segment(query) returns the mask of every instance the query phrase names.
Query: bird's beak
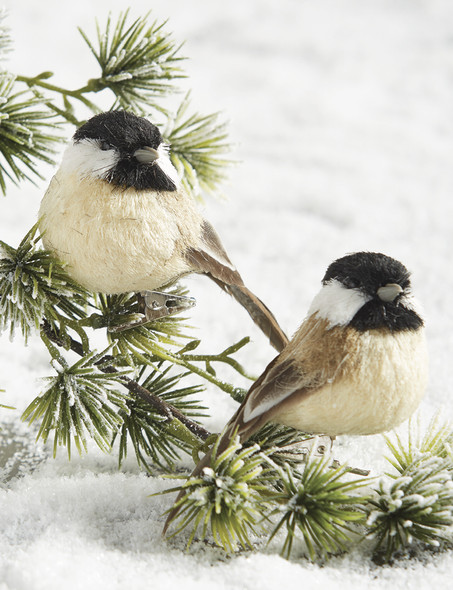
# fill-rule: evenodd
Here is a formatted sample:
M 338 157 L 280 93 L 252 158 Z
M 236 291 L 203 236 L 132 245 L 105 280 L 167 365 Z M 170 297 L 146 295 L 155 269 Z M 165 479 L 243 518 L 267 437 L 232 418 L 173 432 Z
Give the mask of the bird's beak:
M 380 287 L 377 291 L 378 297 L 384 302 L 392 302 L 399 294 L 403 292 L 402 288 L 399 284 L 393 283 L 389 283 L 384 286 Z
M 151 164 L 155 162 L 159 158 L 160 154 L 156 149 L 146 146 L 139 149 L 134 152 L 134 157 L 141 163 L 147 164 Z

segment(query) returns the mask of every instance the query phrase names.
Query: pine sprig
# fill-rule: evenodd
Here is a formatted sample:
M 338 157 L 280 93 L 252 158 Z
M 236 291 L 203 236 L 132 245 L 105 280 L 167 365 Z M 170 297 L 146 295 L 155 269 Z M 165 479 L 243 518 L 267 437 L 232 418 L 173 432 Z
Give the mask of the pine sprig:
M 184 415 L 178 409 L 167 403 L 161 398 L 145 388 L 139 383 L 126 375 L 121 375 L 120 379 L 124 386 L 134 397 L 141 398 L 169 422 L 171 422 L 171 427 L 178 431 L 183 440 L 193 440 L 197 436 L 197 447 L 199 444 L 199 439 L 205 440 L 211 435 L 202 426 L 194 422 Z M 52 357 L 58 359 L 58 352 L 49 345 L 52 343 L 70 350 L 83 357 L 85 355 L 90 353 L 89 349 L 84 347 L 82 343 L 76 340 L 67 334 L 62 337 L 53 330 L 47 322 L 44 322 L 42 328 L 41 335 L 51 352 Z M 119 372 L 118 367 L 125 366 L 121 358 L 116 356 L 107 355 L 100 359 L 96 364 L 103 373 L 112 374 L 116 374 Z
M 376 498 L 370 501 L 370 509 L 367 522 L 369 529 L 368 537 L 375 540 L 374 550 L 377 555 L 382 554 L 385 562 L 389 562 L 396 553 L 413 545 L 417 542 L 436 547 L 450 537 L 453 520 L 452 508 L 453 504 L 453 484 L 451 474 L 451 463 L 436 457 L 423 457 L 407 467 L 406 474 L 391 481 L 382 480 L 376 492 Z
M 127 413 L 126 396 L 117 389 L 123 373 L 103 373 L 98 363 L 105 355 L 105 351 L 101 353 L 91 353 L 82 358 L 71 366 L 55 351 L 52 352 L 53 359 L 52 363 L 57 374 L 47 378 L 48 386 L 24 411 L 22 418 L 30 423 L 41 420 L 41 424 L 37 436 L 46 442 L 53 432 L 54 438 L 53 451 L 55 457 L 59 445 L 66 446 L 69 458 L 71 455 L 72 439 L 79 453 L 87 450 L 87 439 L 92 438 L 103 451 L 109 452 L 113 436 L 122 424 L 121 412 Z M 53 345 L 48 343 L 49 348 Z
M 325 557 L 330 554 L 345 551 L 353 533 L 351 524 L 363 522 L 363 505 L 366 499 L 355 492 L 368 482 L 364 479 L 350 481 L 346 479 L 348 471 L 346 467 L 330 468 L 327 459 L 321 460 L 310 458 L 300 473 L 287 466 L 281 478 L 282 491 L 272 498 L 277 505 L 270 514 L 270 518 L 276 517 L 280 519 L 269 537 L 270 542 L 280 529 L 285 529 L 286 535 L 281 552 L 286 558 L 290 558 L 295 538 L 299 533 L 305 544 L 310 557 L 313 561 L 320 555 Z
M 201 473 L 190 477 L 181 486 L 165 491 L 164 493 L 185 491 L 183 495 L 168 512 L 178 509 L 176 517 L 172 522 L 178 527 L 172 536 L 189 527 L 191 532 L 187 542 L 189 548 L 195 538 L 206 539 L 210 530 L 216 545 L 231 553 L 239 546 L 246 548 L 252 547 L 248 532 L 254 532 L 262 517 L 264 505 L 262 494 L 266 489 L 262 467 L 263 457 L 257 446 L 243 448 L 238 437 L 233 438 L 226 450 L 219 454 L 217 453 L 219 438 L 213 448 L 209 464 L 202 469 Z
M 249 379 L 253 379 L 246 370 L 233 356 L 237 352 L 249 342 L 250 338 L 246 337 L 217 354 L 194 354 L 193 351 L 200 345 L 200 340 L 191 340 L 182 346 L 177 339 L 188 338 L 180 329 L 184 324 L 184 319 L 174 316 L 174 318 L 168 317 L 158 321 L 119 332 L 110 332 L 109 337 L 114 346 L 113 350 L 124 358 L 129 360 L 130 365 L 154 364 L 163 360 L 185 368 L 212 383 L 236 399 L 243 396 L 244 390 L 218 378 L 216 374 L 215 363 L 221 363 L 229 366 L 236 372 Z M 125 317 L 134 318 L 131 307 Z M 162 345 L 163 344 L 176 346 L 176 351 Z M 117 322 L 118 318 L 112 321 Z
M 183 431 L 175 425 L 175 421 L 169 422 L 164 416 L 153 409 L 145 400 L 136 397 L 126 400 L 128 411 L 123 417 L 124 422 L 119 433 L 119 463 L 120 467 L 127 454 L 128 443 L 132 442 L 138 464 L 152 472 L 151 462 L 166 470 L 175 466 L 174 462 L 180 456 L 178 451 L 191 452 L 193 445 L 198 443 L 192 435 L 191 441 L 187 443 L 188 430 Z M 139 382 L 146 389 L 183 413 L 188 417 L 197 418 L 205 415 L 205 408 L 193 396 L 203 391 L 203 387 L 199 385 L 179 387 L 179 383 L 191 373 L 187 372 L 175 375 L 169 375 L 172 368 L 171 363 L 164 369 L 161 362 L 157 369 L 151 371 L 144 379 L 140 378 Z M 145 373 L 144 367 L 141 372 L 143 377 Z
M 75 108 L 80 103 L 92 113 L 99 113 L 102 109 L 92 96 L 109 89 L 114 96 L 110 109 L 122 108 L 146 116 L 151 114 L 154 122 L 163 127 L 163 135 L 172 147 L 171 158 L 180 175 L 184 188 L 196 198 L 201 198 L 203 192 L 216 193 L 225 176 L 225 168 L 233 162 L 224 155 L 232 149 L 227 139 L 226 123 L 221 122 L 219 113 L 203 116 L 196 113 L 189 115 L 189 93 L 184 99 L 174 115 L 164 106 L 164 99 L 176 92 L 174 81 L 185 76 L 180 64 L 185 58 L 179 55 L 180 49 L 165 29 L 166 23 L 150 22 L 150 13 L 133 20 L 129 18 L 129 9 L 115 19 L 110 13 L 104 28 L 96 22 L 96 39 L 92 41 L 83 30 L 78 29 L 102 70 L 100 76 L 89 80 L 84 86 L 74 90 L 65 88 L 49 82 L 54 72 L 45 71 L 35 76 L 16 75 L 17 83 L 24 83 L 31 92 L 34 100 L 44 111 L 78 127 L 84 122 Z M 56 104 L 60 97 L 62 104 Z
M 395 469 L 397 474 L 389 474 L 381 480 L 369 505 L 367 524 L 369 528 L 368 537 L 375 541 L 374 548 L 376 558 L 385 562 L 391 561 L 397 552 L 406 550 L 411 547 L 427 545 L 437 547 L 442 543 L 451 539 L 453 523 L 453 458 L 450 444 L 453 439 L 453 432 L 448 425 L 438 426 L 435 418 L 431 423 L 425 435 L 415 434 L 409 429 L 408 442 L 406 446 L 396 434 L 396 443 L 387 438 L 387 445 L 392 454 L 388 460 Z
M 38 162 L 55 163 L 52 156 L 55 152 L 55 146 L 61 139 L 54 134 L 57 126 L 52 112 L 45 107 L 41 101 L 28 91 L 15 91 L 15 76 L 2 72 L 0 76 L 0 188 L 5 195 L 6 191 L 6 177 L 16 184 L 23 179 L 33 181 L 33 177 L 43 178 L 37 167 Z
M 88 85 L 94 90 L 108 88 L 114 93 L 116 100 L 113 108 L 133 109 L 143 114 L 149 111 L 150 107 L 162 112 L 166 112 L 159 99 L 174 91 L 172 80 L 184 76 L 180 64 L 183 58 L 178 55 L 180 48 L 172 40 L 170 35 L 163 30 L 166 23 L 156 23 L 148 24 L 149 13 L 129 24 L 129 9 L 120 15 L 115 25 L 110 14 L 104 30 L 97 24 L 97 47 L 89 39 L 83 30 L 78 29 L 101 68 L 102 73 L 100 78 L 91 80 Z
M 407 443 L 404 442 L 398 434 L 394 433 L 393 437 L 394 441 L 388 436 L 384 437 L 388 448 L 392 454 L 386 459 L 400 475 L 404 475 L 408 469 L 412 468 L 414 463 L 423 456 L 435 456 L 444 459 L 451 457 L 451 451 L 453 440 L 453 431 L 451 425 L 447 423 L 441 424 L 437 415 L 430 422 L 425 432 L 422 433 L 419 424 L 409 423 Z M 388 474 L 391 478 L 395 475 Z
M 83 313 L 82 309 L 85 304 L 87 293 L 67 275 L 60 263 L 48 252 L 37 247 L 37 243 L 40 239 L 37 235 L 38 224 L 35 224 L 23 239 L 16 249 L 0 241 L 0 307 L 0 332 L 9 328 L 11 336 L 19 327 L 26 342 L 32 330 L 37 330 L 44 316 L 52 323 L 58 320 L 61 313 L 72 319 Z
M 220 114 L 218 113 L 202 116 L 197 113 L 189 114 L 190 102 L 190 94 L 187 94 L 173 117 L 169 117 L 164 135 L 171 147 L 171 160 L 178 172 L 184 186 L 187 191 L 199 199 L 203 192 L 212 193 L 216 191 L 219 184 L 225 180 L 225 168 L 233 162 L 223 155 L 231 150 L 226 129 L 226 123 L 220 121 Z

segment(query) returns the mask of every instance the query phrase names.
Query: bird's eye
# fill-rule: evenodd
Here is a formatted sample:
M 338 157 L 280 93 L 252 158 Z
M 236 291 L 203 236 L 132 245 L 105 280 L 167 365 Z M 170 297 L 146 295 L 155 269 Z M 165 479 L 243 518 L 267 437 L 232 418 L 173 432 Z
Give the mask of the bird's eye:
M 345 287 L 349 289 L 351 289 L 358 288 L 360 285 L 360 283 L 358 279 L 351 277 L 347 277 L 342 281 Z
M 100 145 L 100 149 L 104 151 L 107 151 L 112 149 L 112 146 L 106 141 L 101 141 Z

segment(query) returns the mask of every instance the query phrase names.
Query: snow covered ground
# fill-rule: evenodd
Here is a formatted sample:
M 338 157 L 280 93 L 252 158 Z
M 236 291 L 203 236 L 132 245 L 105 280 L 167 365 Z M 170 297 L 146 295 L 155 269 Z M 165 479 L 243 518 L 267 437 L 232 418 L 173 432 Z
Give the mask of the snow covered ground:
M 224 188 L 228 201 L 207 201 L 206 212 L 250 287 L 267 302 L 289 334 L 294 332 L 304 315 L 330 260 L 355 250 L 378 250 L 398 258 L 413 271 L 414 291 L 424 305 L 431 360 L 431 379 L 421 412 L 425 421 L 438 411 L 449 420 L 453 417 L 452 359 L 453 355 L 452 271 L 453 171 L 453 4 L 448 0 L 290 0 L 268 1 L 139 0 L 132 3 L 134 17 L 153 9 L 153 17 L 169 20 L 168 28 L 184 46 L 194 107 L 205 113 L 222 110 L 229 121 L 235 156 L 239 161 Z M 25 350 L 19 338 L 11 344 L 5 334 L 0 340 L 0 374 L 1 402 L 17 406 L 17 412 L 0 410 L 2 426 L 19 434 L 23 449 L 17 453 L 19 474 L 0 490 L 0 590 L 119 589 L 128 587 L 220 589 L 268 589 L 282 587 L 372 589 L 450 587 L 453 564 L 452 553 L 377 569 L 360 549 L 348 557 L 333 559 L 322 569 L 297 556 L 288 562 L 279 557 L 277 548 L 225 559 L 219 553 L 198 545 L 188 554 L 161 539 L 162 513 L 172 502 L 168 496 L 157 499 L 147 496 L 168 486 L 168 482 L 139 473 L 131 459 L 118 474 L 115 459 L 91 449 L 88 455 L 68 461 L 63 451 L 54 461 L 45 449 L 34 444 L 26 427 L 19 424 L 19 415 L 41 387 L 40 378 L 49 373 L 46 353 L 33 339 Z M 9 66 L 20 73 L 35 74 L 48 68 L 56 73 L 55 81 L 75 88 L 98 71 L 76 30 L 77 24 L 92 32 L 94 17 L 126 7 L 118 0 L 63 2 L 59 0 L 6 0 L 15 46 Z M 220 349 L 248 333 L 254 338 L 241 357 L 258 374 L 274 354 L 242 310 L 201 276 L 186 281 L 198 304 L 191 321 L 206 350 Z M 14 246 L 34 222 L 46 182 L 35 188 L 25 185 L 0 200 L 0 238 Z M 377 472 L 384 468 L 382 436 L 339 439 L 336 456 Z M 211 408 L 210 429 L 220 429 L 234 410 L 234 402 L 210 388 L 205 397 Z M 53 170 L 42 168 L 49 180 Z

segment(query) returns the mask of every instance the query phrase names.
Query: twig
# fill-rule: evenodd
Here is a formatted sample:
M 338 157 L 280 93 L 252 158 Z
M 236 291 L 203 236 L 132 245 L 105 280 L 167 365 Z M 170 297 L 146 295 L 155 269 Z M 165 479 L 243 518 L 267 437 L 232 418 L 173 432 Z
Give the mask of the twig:
M 370 474 L 370 470 L 364 470 L 364 469 L 345 466 L 347 472 L 353 474 L 361 476 L 366 477 Z M 342 464 L 337 460 L 333 460 L 332 465 L 331 463 L 330 468 L 335 469 L 339 468 Z
M 84 96 L 84 93 L 93 92 L 97 92 L 105 88 L 98 80 L 91 80 L 89 84 L 77 90 L 71 91 L 55 85 L 51 84 L 40 78 L 40 76 L 30 77 L 19 75 L 16 78 L 17 81 L 27 84 L 29 88 L 38 87 L 54 92 L 58 93 L 65 97 L 70 97 L 78 100 L 87 106 L 91 110 L 96 113 L 100 110 L 95 104 Z

